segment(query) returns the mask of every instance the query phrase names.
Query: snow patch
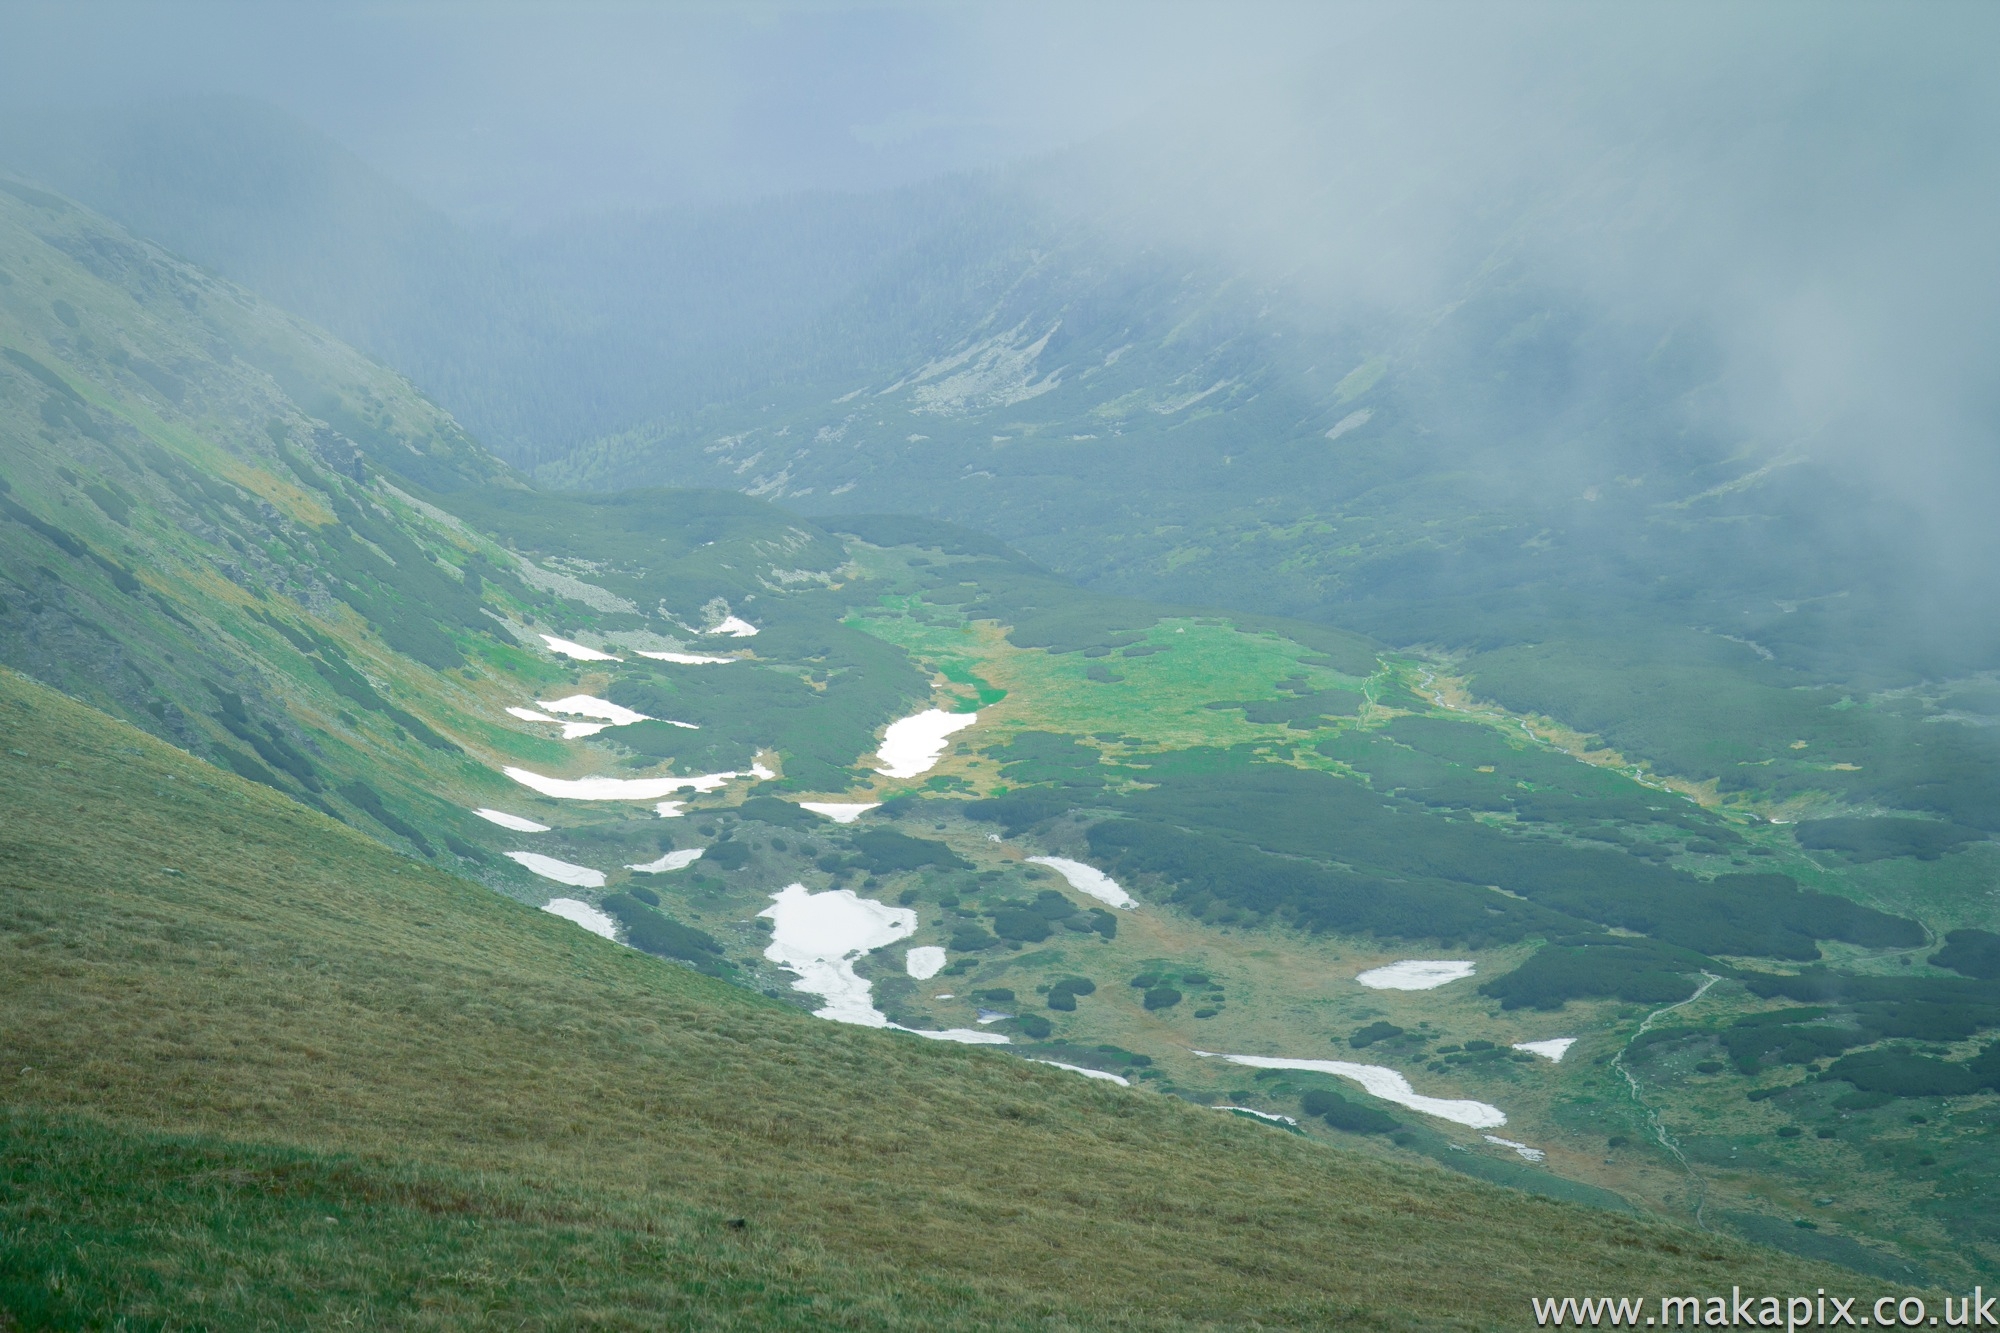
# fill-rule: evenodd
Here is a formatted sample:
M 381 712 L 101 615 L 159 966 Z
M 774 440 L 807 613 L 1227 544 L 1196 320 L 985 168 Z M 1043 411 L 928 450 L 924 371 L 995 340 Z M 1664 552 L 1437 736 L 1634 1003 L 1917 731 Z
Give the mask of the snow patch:
M 583 661 L 621 661 L 618 657 L 557 636 L 540 634 L 551 653 Z
M 499 826 L 518 832 L 548 832 L 550 827 L 525 818 L 489 808 L 481 808 L 474 811 L 477 816 Z
M 1156 402 L 1150 408 L 1155 414 L 1170 415 L 1180 412 L 1225 388 L 1239 382 L 1233 379 L 1225 379 L 1216 382 L 1207 389 Z
M 1036 380 L 1036 363 L 1059 322 L 1032 342 L 1024 341 L 1025 321 L 1011 329 L 967 346 L 945 358 L 931 361 L 909 379 L 918 386 L 911 390 L 912 412 L 964 416 L 974 411 L 1011 406 L 1060 388 L 1062 367 Z
M 1491 1134 L 1485 1134 L 1481 1137 L 1487 1142 L 1512 1149 L 1519 1156 L 1525 1160 L 1537 1163 L 1544 1161 L 1546 1157 L 1545 1151 L 1519 1142 Z
M 924 1030 L 904 1028 L 894 1024 L 888 1024 L 892 1029 L 929 1039 L 949 1041 L 963 1044 L 1010 1045 L 1010 1038 L 1002 1034 L 960 1028 L 940 1030 Z
M 734 615 L 730 615 L 708 633 L 715 635 L 726 635 L 734 637 L 750 637 L 759 633 L 759 628 Z
M 660 801 L 655 808 L 658 816 L 664 818 L 675 818 L 684 817 L 686 813 L 684 808 L 685 802 L 679 801 Z
M 539 876 L 576 887 L 602 888 L 607 880 L 603 872 L 532 852 L 515 851 L 506 853 L 507 857 Z
M 532 709 L 516 706 L 510 706 L 505 710 L 509 715 L 521 720 L 535 722 L 558 723 L 560 719 Z
M 642 657 L 675 664 L 724 664 L 740 660 L 736 658 L 670 651 L 652 651 L 634 650 Z
M 1030 1062 L 1046 1065 L 1094 1079 L 1112 1082 L 1120 1086 L 1130 1086 L 1129 1080 L 1119 1075 L 1108 1072 L 1050 1060 L 1034 1059 Z
M 1578 1040 L 1572 1037 L 1558 1038 L 1514 1043 L 1511 1048 L 1539 1056 L 1557 1063 L 1561 1062 L 1570 1047 Z
M 1375 411 L 1371 408 L 1363 408 L 1346 415 L 1324 434 L 1329 441 L 1336 440 L 1345 434 L 1364 426 L 1372 419 Z
M 920 946 L 909 950 L 906 955 L 905 963 L 907 975 L 919 980 L 930 979 L 943 969 L 947 959 L 946 952 L 943 948 L 935 946 Z
M 792 988 L 821 996 L 826 1002 L 814 1016 L 876 1028 L 888 1026 L 888 1019 L 872 1004 L 871 983 L 853 972 L 852 962 L 868 952 L 907 937 L 917 929 L 916 912 L 861 898 L 847 888 L 813 895 L 801 884 L 795 883 L 772 895 L 773 905 L 758 915 L 774 921 L 772 939 L 763 956 L 798 974 Z
M 1036 856 L 1025 858 L 1030 863 L 1047 866 L 1058 871 L 1071 886 L 1081 892 L 1115 907 L 1129 909 L 1136 907 L 1136 902 L 1121 886 L 1097 869 L 1084 863 L 1061 857 Z
M 538 705 L 549 712 L 602 720 L 611 726 L 623 726 L 652 719 L 647 715 L 593 696 L 578 694 L 555 700 L 539 700 Z
M 1358 974 L 1356 981 L 1364 987 L 1381 990 L 1428 990 L 1475 975 L 1475 963 L 1463 960 L 1402 960 Z
M 827 1002 L 814 1013 L 817 1017 L 871 1027 L 892 1028 L 930 1039 L 975 1044 L 1008 1044 L 1007 1036 L 962 1029 L 932 1031 L 906 1028 L 891 1023 L 873 1004 L 871 983 L 855 974 L 852 963 L 866 953 L 908 937 L 918 926 L 915 911 L 861 898 L 846 888 L 814 895 L 797 882 L 772 895 L 773 905 L 758 915 L 774 921 L 772 939 L 763 956 L 798 974 L 792 988 L 820 996 Z
M 976 723 L 978 713 L 947 713 L 938 709 L 931 709 L 891 723 L 877 752 L 882 765 L 877 771 L 888 777 L 900 779 L 917 776 L 930 770 L 942 756 L 949 736 Z
M 880 803 L 853 803 L 799 802 L 800 808 L 823 816 L 838 824 L 852 824 L 864 813 L 878 807 Z
M 608 914 L 584 902 L 569 898 L 555 898 L 546 903 L 541 910 L 558 916 L 607 939 L 615 939 L 616 924 Z
M 664 873 L 686 868 L 704 855 L 704 847 L 670 851 L 653 861 L 648 863 L 627 865 L 628 869 L 644 873 Z
M 731 772 L 682 777 L 672 776 L 632 779 L 593 776 L 577 779 L 561 779 L 549 777 L 516 767 L 505 767 L 502 772 L 517 782 L 545 796 L 561 799 L 590 800 L 656 800 L 676 791 L 689 790 L 704 792 L 718 789 L 741 775 Z
M 1270 1123 L 1279 1123 L 1296 1128 L 1299 1122 L 1293 1117 L 1261 1111 L 1247 1107 L 1232 1105 L 1218 1105 L 1212 1108 L 1219 1111 L 1254 1117 Z
M 1196 1056 L 1225 1059 L 1233 1063 L 1256 1068 L 1285 1069 L 1320 1072 L 1354 1081 L 1370 1094 L 1420 1113 L 1479 1129 L 1497 1128 L 1507 1123 L 1507 1116 L 1497 1108 L 1479 1101 L 1440 1099 L 1417 1094 L 1402 1073 L 1385 1067 L 1338 1061 L 1268 1057 L 1193 1051 Z

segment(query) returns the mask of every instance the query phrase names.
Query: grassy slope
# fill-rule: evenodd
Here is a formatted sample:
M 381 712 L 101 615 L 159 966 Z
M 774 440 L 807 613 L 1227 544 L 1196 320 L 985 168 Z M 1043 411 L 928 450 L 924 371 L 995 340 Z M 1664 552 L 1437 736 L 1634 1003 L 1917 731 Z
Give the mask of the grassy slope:
M 735 1327 L 1247 1324 L 1486 1327 L 1523 1318 L 1530 1291 L 1805 1287 L 1830 1278 L 1770 1252 L 1469 1184 L 1441 1172 L 1381 1166 L 1147 1093 L 1100 1086 L 993 1054 L 825 1023 L 620 947 L 399 856 L 262 788 L 231 778 L 40 686 L 0 677 L 1 779 L 16 797 L 0 841 L 6 873 L 0 1095 L 11 1108 L 5 1164 L 13 1245 L 1 1288 L 22 1319 L 64 1326 L 126 1310 L 139 1322 L 201 1308 L 220 1326 L 365 1315 L 377 1327 L 490 1321 L 654 1326 L 669 1316 Z
M 685 621 L 718 595 L 760 620 L 759 668 L 731 668 L 721 684 L 794 673 L 791 693 L 710 699 L 706 733 L 776 745 L 794 785 L 845 794 L 839 774 L 917 677 L 900 654 L 940 674 L 938 702 L 981 702 L 981 716 L 933 776 L 988 791 L 1002 778 L 988 749 L 1024 729 L 1094 736 L 1113 759 L 1179 746 L 1243 744 L 1324 767 L 1305 733 L 1208 703 L 1279 697 L 1282 678 L 1352 693 L 1375 665 L 1366 645 L 1245 633 L 1210 615 L 1153 622 L 1163 609 L 1086 596 L 1004 561 L 939 557 L 921 577 L 909 551 L 858 547 L 838 593 L 775 572 L 837 570 L 851 555 L 825 534 L 742 497 L 636 492 L 604 497 L 551 496 L 521 488 L 398 377 L 299 323 L 59 201 L 0 193 L 0 340 L 60 373 L 74 399 L 0 364 L 0 413 L 13 501 L 132 572 L 138 593 L 115 587 L 104 565 L 19 522 L 0 523 L 0 646 L 12 663 L 206 756 L 245 744 L 221 727 L 209 679 L 243 691 L 253 712 L 311 755 L 325 781 L 316 796 L 394 848 L 401 837 L 339 793 L 360 776 L 430 839 L 441 865 L 478 868 L 487 883 L 539 903 L 552 890 L 491 854 L 517 846 L 609 868 L 653 856 L 655 838 L 704 839 L 698 819 L 663 826 L 646 810 L 530 800 L 494 772 L 504 762 L 578 775 L 632 762 L 616 734 L 564 745 L 503 718 L 502 707 L 574 691 L 615 691 L 615 674 L 564 666 L 511 642 L 536 628 L 676 631 L 659 616 L 608 613 L 501 577 L 516 550 L 579 573 L 639 609 L 666 598 Z M 1631 1131 L 1622 1084 L 1594 1063 L 1630 1035 L 1643 1010 L 1593 1001 L 1531 1029 L 1468 992 L 1383 996 L 1348 984 L 1358 967 L 1409 951 L 1379 941 L 1222 930 L 1160 906 L 1127 921 L 1120 938 L 984 957 L 952 1002 L 906 994 L 903 1008 L 944 1025 L 970 1023 L 972 986 L 1028 987 L 1077 968 L 1109 985 L 1056 1027 L 1069 1040 L 1112 1041 L 1159 1057 L 1155 1070 L 1189 1093 L 1297 1112 L 1296 1088 L 1183 1055 L 1185 1046 L 1322 1055 L 1372 1017 L 1500 1042 L 1559 1031 L 1587 1036 L 1565 1065 L 1410 1071 L 1424 1090 L 1496 1101 L 1556 1169 L 1516 1172 L 1532 1188 L 1594 1181 L 1650 1207 L 1685 1212 L 1689 1183 L 1663 1154 L 1602 1148 L 1607 1130 Z M 1794 1108 L 1773 1101 L 1746 1108 L 1735 1079 L 1653 1082 L 1684 1132 L 1727 1124 L 1711 1185 L 1801 1216 L 1818 1195 L 1843 1195 L 1842 1225 L 1953 1270 L 1952 1242 L 1912 1212 L 1942 1170 L 1926 1156 L 1804 1140 L 1769 1147 Z M 513 634 L 437 618 L 468 666 L 443 670 L 412 659 L 328 590 L 336 495 L 454 570 L 485 558 L 485 608 L 512 621 Z M 676 913 L 724 939 L 745 980 L 783 991 L 748 922 L 782 882 L 829 883 L 799 842 L 782 854 L 772 838 L 726 888 L 655 881 Z M 1935 875 L 1895 877 L 1903 862 L 1822 874 L 1781 831 L 1740 821 L 1756 794 L 1739 794 L 1728 813 L 1791 874 L 1918 914 L 1935 928 L 1988 922 L 1980 874 L 1940 918 Z M 327 637 L 391 700 L 467 749 L 465 757 L 421 744 L 404 728 L 334 692 L 308 658 L 260 615 Z M 1143 1014 L 1121 981 L 1157 960 L 1200 964 L 1229 982 L 1223 1014 L 1196 1024 L 1190 1009 Z M 1018 879 L 1023 851 L 1083 852 L 1067 842 L 995 848 L 981 826 L 938 827 L 975 864 L 1008 872 L 994 894 L 1037 891 Z M 1137 658 L 1017 647 L 1004 628 L 1030 643 L 1135 637 L 1167 651 Z M 494 802 L 558 826 L 550 835 L 504 835 L 466 812 Z M 1441 1160 L 1507 1167 L 1506 1149 L 1431 1137 Z M 407 501 L 382 468 L 420 471 L 441 509 Z M 916 874 L 863 885 L 872 898 L 944 890 Z M 883 995 L 910 984 L 887 951 L 863 964 Z M 924 906 L 918 943 L 948 943 L 953 917 Z M 1474 953 L 1486 977 L 1519 963 L 1521 946 Z M 1414 664 L 1391 662 L 1366 689 L 1416 683 Z M 1740 988 L 1720 987 L 1703 1003 L 1726 1017 L 1744 1003 Z M 331 466 L 347 449 L 366 457 L 365 483 Z M 319 417 L 353 431 L 320 454 Z M 133 505 L 121 520 L 97 496 L 107 485 Z M 1687 853 L 1679 862 L 1711 874 L 1730 860 Z M 1841 964 L 1881 969 L 1911 960 L 1881 954 Z M 278 454 L 266 428 L 282 421 L 292 455 Z M 776 730 L 767 703 L 801 703 Z M 1948 1161 L 1978 1150 L 1978 1134 L 1953 1145 Z M 1356 721 L 1370 727 L 1395 711 L 1366 707 Z M 697 810 L 735 802 L 734 790 L 697 803 Z M 906 787 L 860 777 L 879 796 Z M 986 597 L 967 625 L 965 596 Z

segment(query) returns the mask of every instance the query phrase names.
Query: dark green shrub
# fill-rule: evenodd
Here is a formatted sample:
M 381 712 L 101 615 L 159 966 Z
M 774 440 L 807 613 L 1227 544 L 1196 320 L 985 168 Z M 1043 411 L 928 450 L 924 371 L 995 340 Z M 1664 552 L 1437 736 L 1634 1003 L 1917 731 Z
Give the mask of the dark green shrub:
M 1787 1125 L 1780 1128 L 1777 1132 L 1778 1137 L 1788 1139 L 1800 1137 L 1803 1132 L 1800 1127 L 1793 1125 Z
M 1047 1019 L 1035 1014 L 1020 1015 L 1013 1022 L 1020 1031 L 1033 1040 L 1042 1040 L 1048 1038 L 1054 1029 L 1052 1023 Z
M 1694 976 L 1706 961 L 1697 955 L 1649 940 L 1604 936 L 1577 936 L 1551 941 L 1513 971 L 1480 985 L 1479 992 L 1501 999 L 1504 1009 L 1531 1008 L 1555 1011 L 1571 998 L 1613 997 L 1636 1003 L 1657 1003 L 1685 998 L 1699 982 Z
M 1350 1102 L 1335 1092 L 1323 1089 L 1314 1089 L 1304 1093 L 1300 1101 L 1306 1115 L 1321 1117 L 1330 1127 L 1352 1133 L 1394 1133 L 1402 1129 L 1402 1125 L 1392 1117 L 1375 1108 Z
M 752 854 L 750 848 L 742 842 L 728 841 L 714 844 L 707 849 L 703 858 L 709 865 L 726 870 L 737 870 L 747 864 Z
M 1206 1008 L 1198 1009 L 1193 1012 L 1193 1017 L 1197 1019 L 1206 1019 L 1215 1017 L 1221 1012 L 1218 1008 Z
M 1184 997 L 1180 991 L 1170 986 L 1158 986 L 1144 992 L 1143 1005 L 1147 1011 L 1156 1011 L 1172 1007 L 1180 1003 Z
M 1047 994 L 1046 1001 L 1047 1007 L 1053 1010 L 1065 1012 L 1074 1012 L 1077 1008 L 1076 995 L 1070 991 L 1058 989 L 1053 989 Z
M 602 909 L 616 918 L 625 929 L 627 942 L 634 947 L 655 955 L 692 962 L 705 971 L 718 970 L 715 956 L 722 954 L 722 945 L 707 933 L 679 922 L 647 905 L 628 892 L 605 896 L 601 903 Z
M 1828 1069 L 1826 1077 L 1848 1081 L 1863 1092 L 1885 1093 L 1898 1097 L 1961 1096 L 1978 1090 L 1982 1082 L 1968 1067 L 1913 1054 L 1906 1050 L 1890 1048 L 1843 1056 Z
M 1846 817 L 1803 822 L 1795 826 L 1792 833 L 1800 845 L 1809 849 L 1836 851 L 1860 862 L 1907 856 L 1932 861 L 1984 836 L 1978 831 L 1943 821 L 1900 817 L 1851 818 Z
M 1076 915 L 1078 908 L 1062 893 L 1052 890 L 1043 890 L 1037 896 L 1036 900 L 1025 909 L 1052 921 L 1064 919 Z
M 1048 919 L 1030 910 L 1016 909 L 1003 909 L 994 915 L 994 931 L 1002 939 L 1030 943 L 1046 940 L 1051 933 L 1051 927 Z
M 973 998 L 991 1003 L 1012 1003 L 1016 1001 L 1016 994 L 1011 988 L 989 988 L 971 992 Z
M 955 952 L 968 953 L 990 949 L 998 944 L 999 940 L 975 923 L 959 923 L 954 929 L 948 946 Z
M 1465 1041 L 1462 1048 L 1467 1052 L 1477 1052 L 1490 1051 L 1496 1049 L 1495 1043 L 1481 1039 L 1474 1039 Z
M 942 842 L 911 837 L 892 829 L 872 829 L 854 836 L 852 842 L 865 868 L 876 873 L 911 870 L 933 865 L 953 869 L 972 869 L 971 863 L 965 861 Z
M 1405 1030 L 1394 1024 L 1383 1021 L 1376 1021 L 1365 1026 L 1354 1033 L 1349 1040 L 1351 1046 L 1356 1049 L 1362 1049 L 1374 1043 L 1388 1038 L 1402 1035 Z
M 768 796 L 754 796 L 745 800 L 738 809 L 739 817 L 782 827 L 805 829 L 813 827 L 818 818 L 791 802 Z
M 1091 927 L 1107 941 L 1115 939 L 1117 932 L 1117 921 L 1114 914 L 1104 909 L 1095 908 L 1091 910 Z
M 635 885 L 628 888 L 627 892 L 633 897 L 651 907 L 658 907 L 661 901 L 659 895 L 648 887 Z
M 1981 980 L 2000 980 L 2000 934 L 1968 928 L 1951 931 L 1945 938 L 1945 946 L 1928 960 L 1934 965 L 1947 968 Z
M 1134 987 L 1142 990 L 1151 988 L 1160 984 L 1161 977 L 1157 973 L 1147 972 L 1134 977 L 1129 984 Z

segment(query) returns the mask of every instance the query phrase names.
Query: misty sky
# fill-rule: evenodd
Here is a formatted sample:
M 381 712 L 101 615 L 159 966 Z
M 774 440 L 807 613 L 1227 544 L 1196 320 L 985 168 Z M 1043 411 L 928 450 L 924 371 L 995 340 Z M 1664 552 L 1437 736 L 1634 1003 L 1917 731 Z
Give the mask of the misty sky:
M 18 104 L 92 103 L 191 93 L 233 93 L 272 102 L 319 126 L 426 199 L 465 220 L 530 226 L 564 214 L 737 199 L 817 188 L 867 190 L 1010 160 L 1082 140 L 1155 108 L 1191 83 L 1302 53 L 1271 35 L 1281 28 L 1321 35 L 1327 17 L 1297 5 L 1231 8 L 1157 4 L 647 4 L 95 3 L 10 3 L 0 57 L 0 97 Z
M 1466 236 L 1491 238 L 1494 218 L 1543 280 L 1632 325 L 1702 320 L 1731 356 L 1734 428 L 1759 449 L 1848 450 L 1909 495 L 1981 525 L 1999 491 L 2000 348 L 2000 4 L 961 4 L 11 3 L 0 45 L 0 104 L 48 107 L 216 92 L 260 99 L 299 115 L 461 222 L 525 230 L 608 210 L 695 205 L 826 188 L 863 191 L 1080 149 L 1047 183 L 1138 247 L 1181 244 L 1211 251 L 1254 277 L 1317 293 L 1328 310 L 1364 304 L 1423 314 L 1449 304 Z

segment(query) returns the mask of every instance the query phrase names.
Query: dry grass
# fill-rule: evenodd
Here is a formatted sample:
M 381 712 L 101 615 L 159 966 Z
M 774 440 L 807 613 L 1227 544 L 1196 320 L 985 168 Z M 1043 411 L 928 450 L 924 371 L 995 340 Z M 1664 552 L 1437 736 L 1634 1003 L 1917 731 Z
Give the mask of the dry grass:
M 1145 1092 L 1104 1086 L 1000 1054 L 835 1025 L 637 953 L 422 865 L 11 674 L 0 674 L 0 781 L 11 796 L 0 839 L 0 1101 L 11 1107 L 10 1161 L 39 1160 L 60 1140 L 93 1191 L 39 1203 L 16 1171 L 8 1230 L 45 1250 L 76 1209 L 100 1220 L 153 1194 L 188 1215 L 186 1258 L 145 1268 L 156 1305 L 206 1301 L 215 1326 L 334 1321 L 324 1310 L 257 1311 L 244 1293 L 300 1291 L 318 1261 L 373 1274 L 366 1323 L 450 1327 L 487 1319 L 448 1274 L 509 1272 L 507 1320 L 525 1326 L 1079 1326 L 1490 1327 L 1526 1325 L 1529 1293 L 1810 1289 L 1829 1274 L 1780 1254 L 1361 1158 Z M 378 1226 L 312 1234 L 260 1224 L 220 1189 L 211 1218 L 165 1161 L 178 1152 L 250 1174 L 288 1169 L 385 1210 Z M 107 1245 L 93 1290 L 139 1292 L 108 1270 L 149 1250 Z M 445 1191 L 477 1226 L 431 1227 L 427 1192 Z M 35 1275 L 0 1269 L 19 1292 Z

